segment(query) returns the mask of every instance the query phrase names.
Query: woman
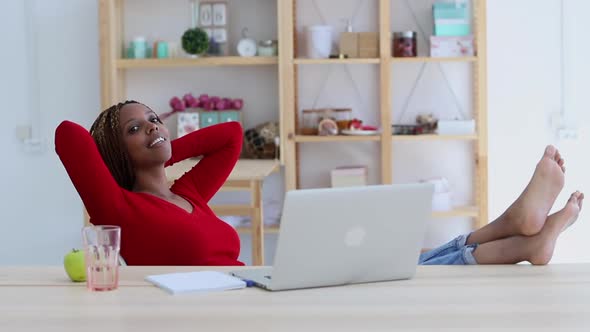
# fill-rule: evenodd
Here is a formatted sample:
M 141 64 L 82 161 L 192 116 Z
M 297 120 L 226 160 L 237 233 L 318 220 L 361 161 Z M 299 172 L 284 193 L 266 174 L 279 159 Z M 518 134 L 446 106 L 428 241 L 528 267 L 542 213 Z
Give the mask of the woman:
M 55 140 L 56 150 L 95 225 L 110 224 L 121 226 L 121 254 L 129 265 L 244 265 L 238 259 L 240 247 L 239 237 L 233 228 L 216 217 L 207 203 L 223 184 L 237 161 L 242 147 L 242 130 L 238 122 L 230 122 L 202 129 L 171 142 L 168 131 L 155 112 L 146 106 L 134 101 L 128 101 L 116 105 L 102 112 L 91 127 L 90 134 L 83 128 L 71 122 L 63 122 L 57 127 Z M 195 167 L 169 187 L 164 168 L 186 158 L 203 156 Z
M 239 123 L 231 122 L 201 129 L 170 143 L 168 131 L 154 111 L 134 100 L 116 105 L 102 112 L 92 126 L 90 132 L 71 122 L 64 122 L 56 129 L 56 150 L 81 197 L 94 224 L 114 224 L 122 227 L 122 255 L 129 265 L 244 265 L 237 260 L 240 248 L 239 237 L 233 228 L 215 216 L 206 204 L 222 185 L 236 163 L 242 144 L 242 133 Z M 564 161 L 554 147 L 548 146 L 538 165 L 531 181 L 523 193 L 505 213 L 492 223 L 466 236 L 461 236 L 445 245 L 421 255 L 419 264 L 504 264 L 528 261 L 534 264 L 547 264 L 551 257 L 556 240 L 560 233 L 576 219 L 582 206 L 583 194 L 575 192 L 563 209 L 547 218 L 548 213 L 563 186 L 564 178 Z M 169 187 L 164 168 L 185 158 L 204 156 L 198 164 Z

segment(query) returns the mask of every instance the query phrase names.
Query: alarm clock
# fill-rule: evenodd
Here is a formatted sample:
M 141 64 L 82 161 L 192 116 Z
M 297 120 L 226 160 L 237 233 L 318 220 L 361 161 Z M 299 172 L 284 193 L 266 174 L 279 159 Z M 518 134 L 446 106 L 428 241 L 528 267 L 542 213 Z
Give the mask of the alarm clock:
M 247 37 L 246 34 L 248 30 L 249 29 L 245 28 L 242 31 L 242 36 L 243 38 L 238 42 L 237 47 L 237 51 L 240 56 L 245 57 L 251 57 L 256 55 L 257 53 L 257 44 L 256 40 Z
M 238 42 L 237 47 L 237 51 L 240 56 L 245 57 L 251 57 L 256 55 L 257 53 L 257 44 L 255 40 L 250 38 L 243 38 Z

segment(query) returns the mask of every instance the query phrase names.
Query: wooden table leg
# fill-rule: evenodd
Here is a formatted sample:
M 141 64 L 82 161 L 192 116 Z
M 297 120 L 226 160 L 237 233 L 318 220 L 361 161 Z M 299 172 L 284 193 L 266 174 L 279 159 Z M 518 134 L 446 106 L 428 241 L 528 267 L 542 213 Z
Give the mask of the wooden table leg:
M 252 218 L 251 227 L 252 225 L 252 265 L 264 265 L 264 233 L 263 220 L 262 197 L 262 180 L 252 180 L 250 183 L 251 196 Z

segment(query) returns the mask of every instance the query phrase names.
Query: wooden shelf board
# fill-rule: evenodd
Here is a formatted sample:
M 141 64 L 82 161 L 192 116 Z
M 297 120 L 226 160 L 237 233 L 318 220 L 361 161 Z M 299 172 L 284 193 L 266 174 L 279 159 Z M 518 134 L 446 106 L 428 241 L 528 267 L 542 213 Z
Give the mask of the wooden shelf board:
M 273 225 L 271 226 L 265 226 L 264 229 L 264 233 L 269 234 L 275 234 L 279 233 L 280 229 L 280 225 Z M 251 234 L 253 229 L 249 226 L 242 226 L 240 227 L 236 227 L 236 231 L 241 234 Z
M 470 217 L 474 218 L 478 216 L 478 211 L 476 207 L 470 207 L 462 207 L 456 208 L 452 210 L 446 211 L 433 211 L 432 216 L 434 218 L 443 218 L 466 217 Z
M 158 59 L 120 59 L 115 62 L 118 69 L 149 68 L 160 68 L 183 67 L 214 66 L 249 66 L 272 65 L 278 64 L 278 57 L 250 57 L 228 56 L 226 57 L 213 57 L 191 58 L 180 58 Z
M 416 57 L 400 58 L 392 57 L 391 60 L 392 63 L 411 63 L 434 62 L 477 62 L 477 55 L 472 57 L 446 57 L 442 58 L 432 57 Z
M 472 140 L 474 141 L 478 139 L 478 135 L 444 135 L 428 134 L 423 135 L 393 135 L 392 138 L 395 141 L 409 141 L 438 140 Z
M 375 58 L 365 58 L 343 59 L 306 59 L 301 58 L 293 60 L 295 64 L 379 64 L 381 59 Z
M 381 141 L 381 135 L 359 136 L 346 136 L 342 135 L 334 136 L 324 136 L 302 135 L 296 135 L 295 138 L 295 142 L 301 143 L 324 142 L 344 142 L 367 141 Z

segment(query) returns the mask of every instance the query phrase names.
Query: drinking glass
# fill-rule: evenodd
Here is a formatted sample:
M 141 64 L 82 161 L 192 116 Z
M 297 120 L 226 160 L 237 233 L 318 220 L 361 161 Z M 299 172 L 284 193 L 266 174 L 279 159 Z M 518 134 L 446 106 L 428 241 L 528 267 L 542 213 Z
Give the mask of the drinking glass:
M 87 277 L 87 286 L 90 291 L 107 291 L 117 289 L 118 285 L 119 273 L 120 230 L 119 226 L 104 225 L 102 226 L 87 226 L 83 228 L 83 236 Z

